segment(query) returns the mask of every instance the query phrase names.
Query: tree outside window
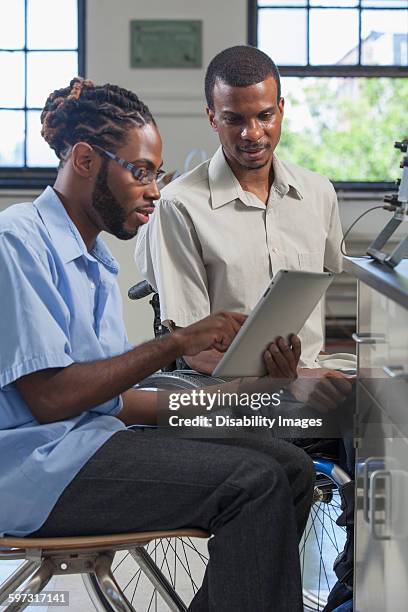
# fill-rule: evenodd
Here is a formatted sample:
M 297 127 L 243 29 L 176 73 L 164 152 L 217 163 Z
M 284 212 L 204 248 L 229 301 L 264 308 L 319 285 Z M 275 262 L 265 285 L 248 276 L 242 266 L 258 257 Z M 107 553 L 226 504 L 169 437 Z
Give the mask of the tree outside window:
M 249 42 L 269 54 L 280 69 L 282 77 L 282 93 L 286 101 L 286 118 L 278 153 L 284 158 L 327 175 L 336 182 L 365 183 L 394 181 L 400 174 L 399 165 L 400 156 L 393 148 L 393 141 L 408 137 L 407 99 L 408 93 L 408 0 L 260 0 L 250 3 L 250 19 Z

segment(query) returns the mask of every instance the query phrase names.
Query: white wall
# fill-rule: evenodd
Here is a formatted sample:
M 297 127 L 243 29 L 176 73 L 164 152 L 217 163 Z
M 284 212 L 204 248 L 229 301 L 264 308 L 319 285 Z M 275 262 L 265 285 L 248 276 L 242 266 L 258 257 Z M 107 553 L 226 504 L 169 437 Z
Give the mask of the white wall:
M 211 154 L 217 146 L 217 140 L 208 127 L 205 115 L 204 79 L 205 69 L 212 57 L 223 48 L 237 44 L 246 44 L 247 0 L 151 0 L 147 2 L 135 0 L 87 0 L 87 76 L 97 82 L 110 81 L 135 91 L 150 108 L 158 122 L 164 141 L 164 158 L 166 169 L 182 168 L 185 158 L 192 148 L 199 147 Z M 136 19 L 198 19 L 203 21 L 203 67 L 199 69 L 131 69 L 130 64 L 130 21 Z
M 134 90 L 152 110 L 159 125 L 165 143 L 164 160 L 166 169 L 182 169 L 187 154 L 195 147 L 204 148 L 210 156 L 219 143 L 209 128 L 204 112 L 205 104 L 203 88 L 205 68 L 212 57 L 224 47 L 246 43 L 247 15 L 247 0 L 151 0 L 147 2 L 140 0 L 87 0 L 87 34 L 86 53 L 87 77 L 98 83 L 110 82 Z M 203 19 L 203 69 L 172 69 L 166 70 L 130 69 L 130 21 L 136 19 Z M 147 299 L 142 302 L 130 302 L 126 296 L 128 288 L 140 279 L 133 262 L 134 241 L 122 242 L 108 235 L 107 240 L 121 267 L 119 280 L 124 300 L 125 319 L 131 341 L 138 343 L 152 336 L 152 312 Z M 339 201 L 343 225 L 345 229 L 361 211 L 376 202 L 374 196 L 370 200 L 358 203 L 349 200 Z M 389 217 L 389 213 L 375 211 L 375 216 L 356 228 L 355 237 L 359 239 L 374 235 Z M 0 193 L 0 210 L 14 202 L 33 199 L 36 194 L 28 192 L 4 191 Z

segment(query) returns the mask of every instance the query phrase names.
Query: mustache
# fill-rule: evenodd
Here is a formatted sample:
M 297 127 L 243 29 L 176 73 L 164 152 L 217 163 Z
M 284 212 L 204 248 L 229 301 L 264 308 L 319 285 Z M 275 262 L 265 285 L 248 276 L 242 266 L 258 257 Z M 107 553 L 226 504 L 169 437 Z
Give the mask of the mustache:
M 256 145 L 238 146 L 238 150 L 245 152 L 255 152 L 261 150 L 266 150 L 271 148 L 271 144 L 264 144 L 262 145 L 258 144 Z

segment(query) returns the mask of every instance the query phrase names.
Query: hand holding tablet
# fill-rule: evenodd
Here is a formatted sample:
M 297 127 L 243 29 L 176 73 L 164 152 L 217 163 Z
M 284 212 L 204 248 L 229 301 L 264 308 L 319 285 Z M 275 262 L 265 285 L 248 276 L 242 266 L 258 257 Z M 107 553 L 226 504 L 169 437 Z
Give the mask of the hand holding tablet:
M 298 271 L 280 270 L 275 276 L 233 341 L 221 360 L 213 371 L 213 376 L 224 377 L 255 376 L 262 376 L 266 374 L 266 369 L 263 356 L 266 347 L 279 336 L 287 340 L 294 334 L 298 334 L 313 310 L 334 278 L 334 274 Z

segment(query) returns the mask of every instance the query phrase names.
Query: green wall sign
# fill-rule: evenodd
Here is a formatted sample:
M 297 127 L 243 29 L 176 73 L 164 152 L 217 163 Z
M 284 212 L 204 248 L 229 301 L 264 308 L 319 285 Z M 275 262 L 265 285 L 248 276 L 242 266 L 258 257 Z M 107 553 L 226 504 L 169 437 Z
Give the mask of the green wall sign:
M 202 64 L 202 21 L 194 20 L 139 20 L 130 22 L 131 46 L 131 67 L 136 68 L 200 68 Z

